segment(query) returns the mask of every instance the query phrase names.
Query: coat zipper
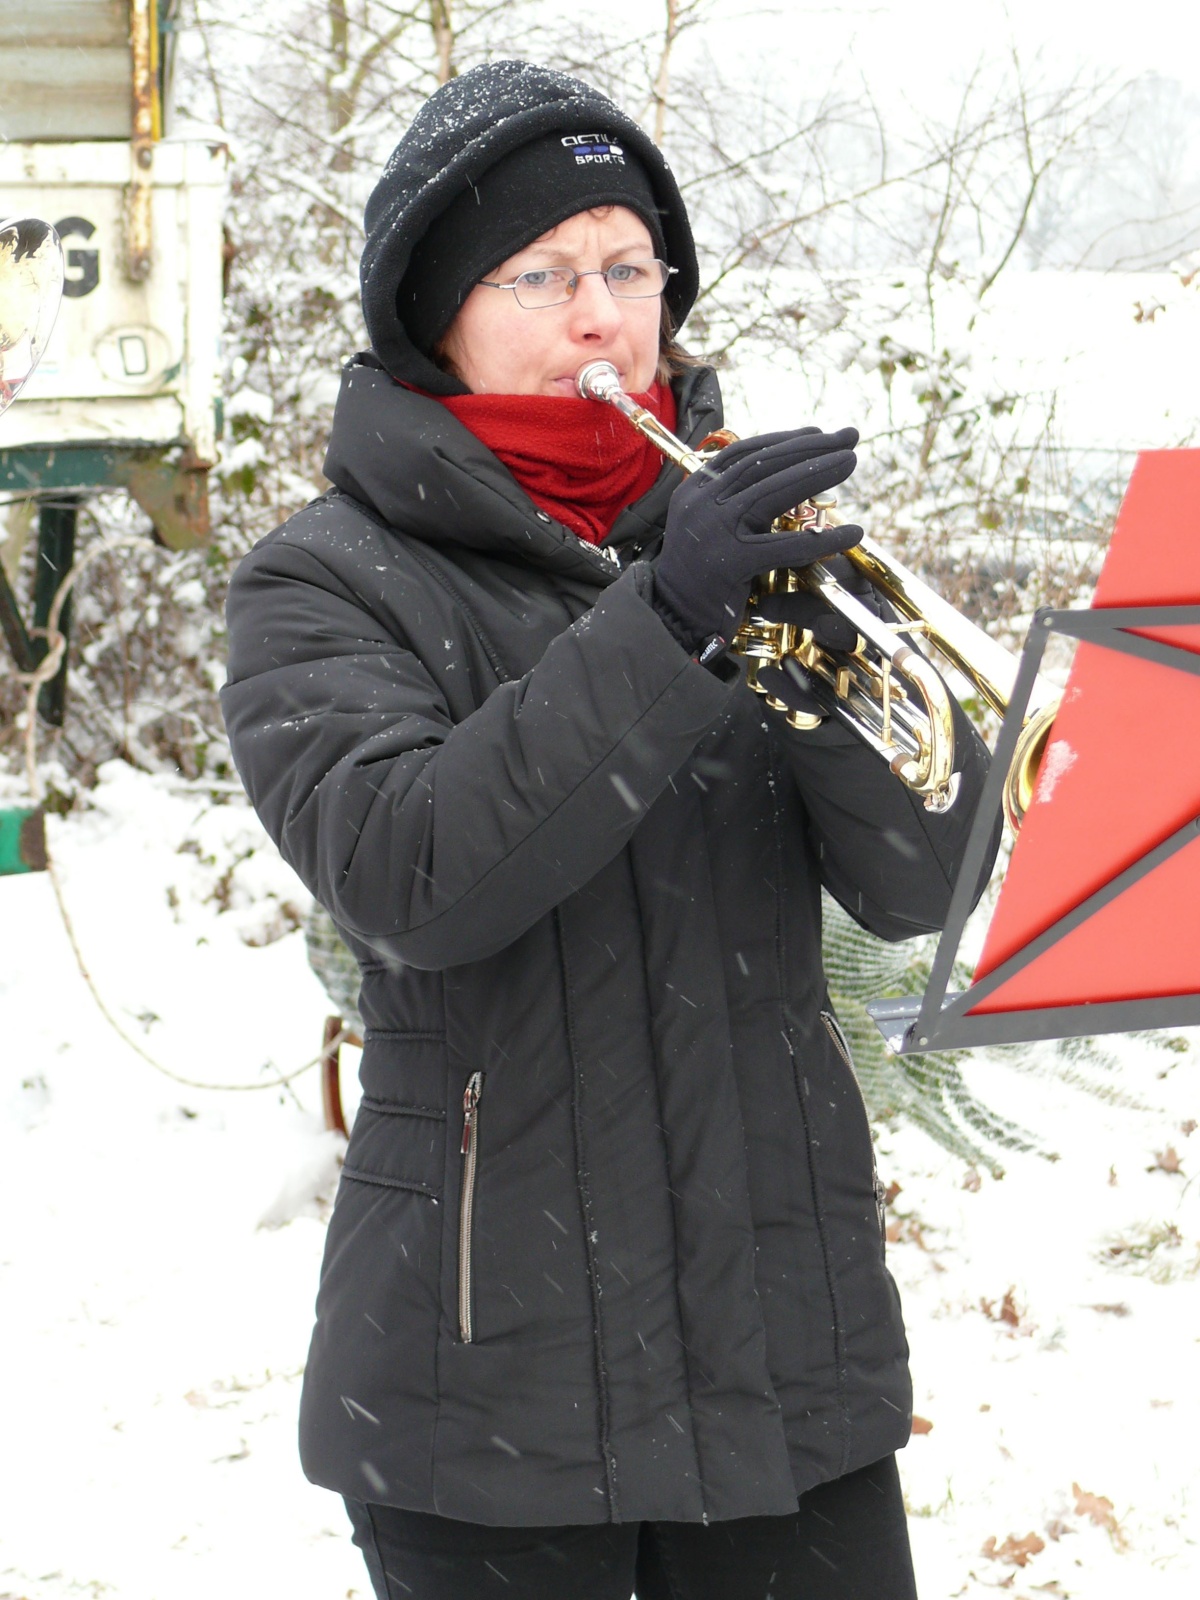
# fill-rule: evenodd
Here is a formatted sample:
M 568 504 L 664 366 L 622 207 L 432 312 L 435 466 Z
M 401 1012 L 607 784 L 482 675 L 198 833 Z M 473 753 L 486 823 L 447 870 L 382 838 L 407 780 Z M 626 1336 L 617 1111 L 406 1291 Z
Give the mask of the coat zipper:
M 849 1072 L 857 1090 L 869 1123 L 869 1114 L 864 1096 L 856 1075 L 848 1041 L 839 1021 L 831 1011 L 821 1010 L 820 1016 L 825 1029 Z M 882 1237 L 886 1243 L 886 1193 L 879 1177 L 872 1140 L 872 1159 L 873 1187 L 880 1231 Z
M 461 1150 L 463 1161 L 459 1224 L 458 1310 L 460 1338 L 464 1344 L 473 1341 L 472 1253 L 474 1205 L 478 1155 L 478 1104 L 482 1094 L 484 1074 L 476 1071 L 470 1076 L 463 1098 L 463 1127 Z

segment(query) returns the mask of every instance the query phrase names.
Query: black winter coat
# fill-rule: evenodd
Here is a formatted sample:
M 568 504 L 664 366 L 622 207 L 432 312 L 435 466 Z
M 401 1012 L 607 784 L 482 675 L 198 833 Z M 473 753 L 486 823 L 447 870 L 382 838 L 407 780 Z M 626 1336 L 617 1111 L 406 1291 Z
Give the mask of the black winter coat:
M 952 812 L 931 816 L 852 736 L 835 726 L 793 734 L 727 664 L 724 678 L 688 658 L 648 603 L 655 552 L 676 468 L 620 518 L 608 542 L 624 570 L 538 511 L 498 460 L 436 402 L 398 386 L 366 357 L 347 368 L 326 469 L 335 487 L 254 548 L 238 569 L 229 597 L 230 671 L 223 702 L 235 759 L 256 809 L 284 855 L 338 923 L 362 964 L 363 1087 L 329 1232 L 301 1414 L 302 1461 L 312 1480 L 353 1497 L 497 1525 L 720 1519 L 792 1512 L 799 1492 L 891 1453 L 909 1437 L 910 1391 L 898 1297 L 887 1270 L 868 1122 L 821 973 L 819 889 L 822 882 L 864 925 L 893 940 L 940 926 L 988 758 L 961 715 L 962 793 Z M 721 421 L 715 377 L 693 369 L 679 385 L 681 432 L 694 442 Z

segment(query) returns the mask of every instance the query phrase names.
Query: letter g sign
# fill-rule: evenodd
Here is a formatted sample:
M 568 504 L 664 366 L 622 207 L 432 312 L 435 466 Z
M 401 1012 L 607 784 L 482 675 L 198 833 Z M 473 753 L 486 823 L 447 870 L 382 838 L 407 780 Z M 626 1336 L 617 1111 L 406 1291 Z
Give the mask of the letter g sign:
M 99 253 L 97 249 L 66 248 L 66 271 L 63 293 L 67 298 L 81 298 L 93 292 L 99 283 Z M 95 233 L 94 225 L 86 219 L 76 216 L 69 216 L 56 223 L 55 228 L 65 245 L 72 236 L 88 241 Z

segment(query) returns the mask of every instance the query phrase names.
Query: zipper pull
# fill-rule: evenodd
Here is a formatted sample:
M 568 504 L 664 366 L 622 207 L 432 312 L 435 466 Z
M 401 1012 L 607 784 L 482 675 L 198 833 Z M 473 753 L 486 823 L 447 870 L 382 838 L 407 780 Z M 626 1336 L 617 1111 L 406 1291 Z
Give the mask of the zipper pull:
M 482 1093 L 483 1076 L 482 1072 L 475 1072 L 469 1079 L 463 1098 L 463 1107 L 464 1117 L 461 1153 L 464 1157 L 470 1153 L 472 1133 L 474 1128 L 477 1106 Z

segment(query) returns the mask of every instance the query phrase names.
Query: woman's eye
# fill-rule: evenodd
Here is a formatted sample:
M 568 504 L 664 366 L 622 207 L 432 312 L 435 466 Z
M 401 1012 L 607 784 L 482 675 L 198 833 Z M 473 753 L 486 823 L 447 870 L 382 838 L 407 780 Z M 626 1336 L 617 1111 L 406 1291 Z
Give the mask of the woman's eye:
M 637 263 L 622 263 L 615 264 L 608 269 L 607 274 L 610 281 L 618 283 L 632 283 L 645 275 L 645 268 Z
M 553 274 L 551 269 L 538 269 L 525 272 L 520 275 L 517 282 L 534 289 L 544 287 L 552 281 Z

